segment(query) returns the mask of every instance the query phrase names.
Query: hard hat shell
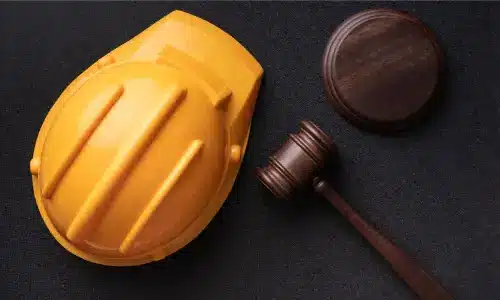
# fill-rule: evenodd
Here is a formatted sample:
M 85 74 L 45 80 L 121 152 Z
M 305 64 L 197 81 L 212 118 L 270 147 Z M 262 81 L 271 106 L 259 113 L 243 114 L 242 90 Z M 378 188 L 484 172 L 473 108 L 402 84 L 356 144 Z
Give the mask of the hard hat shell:
M 90 262 L 115 266 L 138 265 L 161 259 L 183 247 L 198 235 L 210 222 L 230 192 L 245 152 L 255 103 L 263 71 L 260 65 L 234 38 L 208 22 L 181 11 L 174 11 L 163 18 L 132 39 L 110 52 L 88 68 L 65 89 L 49 112 L 39 132 L 30 166 L 36 202 L 45 224 L 59 243 L 72 253 Z

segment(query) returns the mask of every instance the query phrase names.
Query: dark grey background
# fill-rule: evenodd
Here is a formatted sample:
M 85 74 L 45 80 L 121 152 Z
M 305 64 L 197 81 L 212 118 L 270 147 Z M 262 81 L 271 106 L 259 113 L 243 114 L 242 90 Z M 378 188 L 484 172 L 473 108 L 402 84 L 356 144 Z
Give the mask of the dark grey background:
M 311 119 L 336 139 L 340 149 L 341 168 L 331 178 L 338 189 L 360 213 L 414 256 L 460 300 L 500 299 L 500 182 L 498 174 L 500 167 L 500 4 L 492 3 L 203 3 L 0 3 L 0 299 L 196 299 L 413 299 L 413 295 L 379 255 L 324 201 L 310 195 L 308 206 L 275 201 L 255 179 L 254 169 L 266 163 L 266 157 L 282 144 L 287 134 L 297 130 L 300 119 Z M 234 189 L 220 212 L 199 238 L 165 261 L 136 268 L 109 268 L 85 262 L 61 248 L 46 230 L 35 205 L 28 166 L 37 132 L 48 110 L 67 84 L 96 59 L 135 35 L 174 9 L 182 9 L 214 23 L 237 38 L 263 64 L 265 74 L 255 113 L 248 151 Z M 372 7 L 395 7 L 407 10 L 419 17 L 435 31 L 445 51 L 449 75 L 445 87 L 446 101 L 424 125 L 400 137 L 383 137 L 358 131 L 340 118 L 326 102 L 320 78 L 321 54 L 331 31 L 347 17 L 363 9 Z

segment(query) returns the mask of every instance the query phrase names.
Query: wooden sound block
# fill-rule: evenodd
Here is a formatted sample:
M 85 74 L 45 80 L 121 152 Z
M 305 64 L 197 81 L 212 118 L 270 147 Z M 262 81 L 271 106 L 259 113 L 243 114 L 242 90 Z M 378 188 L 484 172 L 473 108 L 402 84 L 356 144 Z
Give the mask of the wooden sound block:
M 387 9 L 374 9 L 361 12 L 344 21 L 333 33 L 324 52 L 323 63 L 323 77 L 327 96 L 338 112 L 354 125 L 366 130 L 382 132 L 401 131 L 416 122 L 427 110 L 428 105 L 435 97 L 442 66 L 442 53 L 434 37 L 422 22 L 406 13 Z

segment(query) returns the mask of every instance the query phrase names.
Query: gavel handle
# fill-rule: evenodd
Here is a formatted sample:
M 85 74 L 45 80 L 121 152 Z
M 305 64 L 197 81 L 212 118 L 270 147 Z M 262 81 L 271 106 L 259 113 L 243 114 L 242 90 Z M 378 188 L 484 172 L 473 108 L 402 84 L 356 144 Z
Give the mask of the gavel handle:
M 428 300 L 453 300 L 453 297 L 436 281 L 431 278 L 414 260 L 375 229 L 375 228 L 360 217 L 357 212 L 348 205 L 328 183 L 320 179 L 316 179 L 314 183 L 315 190 L 330 202 L 371 244 L 392 266 L 396 273 L 398 273 L 421 299 Z

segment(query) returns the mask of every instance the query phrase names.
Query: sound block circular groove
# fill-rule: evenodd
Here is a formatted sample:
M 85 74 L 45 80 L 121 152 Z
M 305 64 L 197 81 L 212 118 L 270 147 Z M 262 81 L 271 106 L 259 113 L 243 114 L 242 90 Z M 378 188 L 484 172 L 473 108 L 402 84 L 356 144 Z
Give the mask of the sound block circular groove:
M 374 9 L 361 12 L 344 21 L 333 33 L 324 52 L 323 63 L 323 78 L 327 97 L 341 115 L 356 126 L 366 130 L 384 132 L 399 131 L 407 128 L 421 117 L 436 94 L 442 62 L 442 53 L 432 33 L 417 19 L 403 12 L 385 9 Z

